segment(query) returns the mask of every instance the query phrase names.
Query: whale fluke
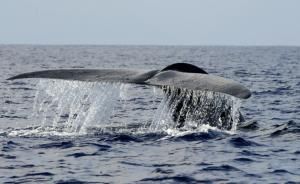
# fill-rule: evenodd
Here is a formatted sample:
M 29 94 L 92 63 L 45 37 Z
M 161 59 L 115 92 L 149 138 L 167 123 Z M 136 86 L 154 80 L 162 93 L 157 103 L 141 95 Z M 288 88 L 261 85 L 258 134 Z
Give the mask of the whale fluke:
M 123 69 L 72 69 L 50 70 L 40 71 L 21 74 L 10 78 L 8 80 L 22 79 L 27 78 L 46 78 L 53 79 L 74 80 L 90 82 L 112 82 L 129 83 L 151 85 L 160 87 L 167 86 L 172 86 L 176 88 L 182 88 L 194 90 L 219 92 L 231 95 L 239 98 L 246 99 L 251 96 L 250 90 L 235 81 L 212 75 L 210 75 L 202 69 L 193 65 L 185 63 L 177 63 L 170 65 L 161 70 L 145 70 Z

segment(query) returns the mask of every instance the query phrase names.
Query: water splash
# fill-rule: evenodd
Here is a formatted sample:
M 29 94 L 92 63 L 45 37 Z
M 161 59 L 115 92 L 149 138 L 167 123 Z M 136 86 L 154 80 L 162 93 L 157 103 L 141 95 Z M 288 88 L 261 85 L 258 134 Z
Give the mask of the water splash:
M 217 128 L 223 130 L 234 132 L 240 119 L 240 100 L 233 97 L 225 94 L 208 91 L 194 91 L 186 89 L 177 89 L 173 87 L 164 87 L 165 97 L 159 107 L 157 111 L 160 115 L 153 119 L 150 129 L 153 131 L 163 130 L 169 132 L 172 130 L 179 131 L 206 131 L 209 129 L 213 129 Z
M 36 124 L 31 129 L 11 131 L 10 135 L 80 135 L 106 133 L 128 133 L 133 134 L 162 133 L 170 135 L 181 135 L 193 132 L 206 132 L 210 130 L 234 132 L 240 117 L 239 111 L 240 101 L 228 95 L 213 92 L 203 91 L 202 92 L 183 89 L 178 89 L 171 87 L 166 87 L 162 90 L 156 87 L 140 86 L 125 84 L 97 83 L 89 83 L 74 81 L 48 80 L 40 80 L 37 85 L 37 89 L 34 101 L 33 113 L 30 118 L 35 120 Z M 180 121 L 184 117 L 184 124 Z
M 49 130 L 58 130 L 61 132 L 85 134 L 88 126 L 100 126 L 109 119 L 110 116 L 113 111 L 114 105 L 120 95 L 121 84 L 95 83 L 87 83 L 75 81 L 42 80 L 41 80 L 38 84 L 34 105 L 32 117 L 36 119 L 37 121 L 42 120 L 40 129 Z

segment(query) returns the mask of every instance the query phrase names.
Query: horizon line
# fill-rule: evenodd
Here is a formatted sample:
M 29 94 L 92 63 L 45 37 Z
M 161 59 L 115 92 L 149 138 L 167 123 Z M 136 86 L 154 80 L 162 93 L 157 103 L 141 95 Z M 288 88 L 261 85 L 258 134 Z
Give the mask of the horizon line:
M 278 44 L 279 45 L 263 44 L 247 44 L 243 45 L 239 44 L 201 44 L 203 45 L 197 44 L 103 44 L 79 43 L 31 43 L 0 43 L 1 46 L 138 46 L 145 47 L 145 46 L 170 47 L 174 46 L 179 47 L 300 47 L 300 45 Z

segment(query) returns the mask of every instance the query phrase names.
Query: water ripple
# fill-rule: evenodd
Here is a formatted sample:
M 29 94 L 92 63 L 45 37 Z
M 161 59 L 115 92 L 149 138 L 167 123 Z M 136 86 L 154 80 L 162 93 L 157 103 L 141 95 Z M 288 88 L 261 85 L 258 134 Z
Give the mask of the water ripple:
M 254 146 L 261 146 L 261 145 L 253 141 L 247 140 L 245 138 L 239 137 L 235 137 L 230 139 L 230 143 L 235 147 L 239 148 L 239 147 Z
M 155 182 L 170 183 L 168 182 L 175 183 L 187 183 L 192 184 L 201 183 L 202 181 L 194 179 L 194 178 L 189 176 L 177 175 L 179 176 L 161 177 L 145 178 L 139 181 L 143 183 L 146 182 Z
M 69 148 L 74 147 L 74 145 L 71 141 L 68 141 L 64 142 L 54 142 L 43 144 L 38 145 L 33 147 L 34 148 L 49 149 L 55 148 L 60 149 L 65 149 Z
M 222 171 L 226 172 L 235 171 L 240 171 L 240 169 L 238 169 L 232 166 L 228 165 L 222 165 L 220 166 L 209 166 L 205 168 L 202 169 L 202 171 Z

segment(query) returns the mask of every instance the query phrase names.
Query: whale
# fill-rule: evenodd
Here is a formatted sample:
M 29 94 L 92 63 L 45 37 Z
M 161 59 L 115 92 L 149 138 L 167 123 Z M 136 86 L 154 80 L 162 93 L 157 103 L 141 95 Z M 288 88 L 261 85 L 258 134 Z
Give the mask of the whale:
M 243 85 L 233 80 L 210 74 L 200 67 L 187 63 L 175 63 L 165 67 L 165 68 L 158 70 L 130 69 L 69 69 L 47 70 L 24 73 L 9 78 L 6 80 L 12 80 L 34 78 L 55 79 L 76 81 L 93 82 L 124 83 L 142 85 L 147 85 L 162 88 L 165 95 L 169 96 L 173 93 L 171 101 L 174 101 L 180 97 L 181 98 L 173 108 L 175 109 L 172 114 L 173 121 L 176 122 L 176 127 L 179 128 L 183 127 L 187 116 L 187 107 L 191 110 L 195 109 L 197 105 L 192 105 L 190 97 L 185 98 L 185 105 L 183 105 L 182 96 L 188 96 L 187 91 L 194 93 L 198 91 L 214 92 L 229 95 L 241 99 L 248 99 L 251 95 L 251 91 Z M 232 126 L 232 119 L 225 118 L 229 116 L 226 115 L 230 113 L 232 107 L 228 106 L 220 114 L 219 119 L 223 119 L 223 123 L 210 123 L 210 125 L 223 129 L 230 130 Z M 243 121 L 244 119 L 240 113 L 239 121 Z M 172 92 L 169 90 L 173 88 Z

